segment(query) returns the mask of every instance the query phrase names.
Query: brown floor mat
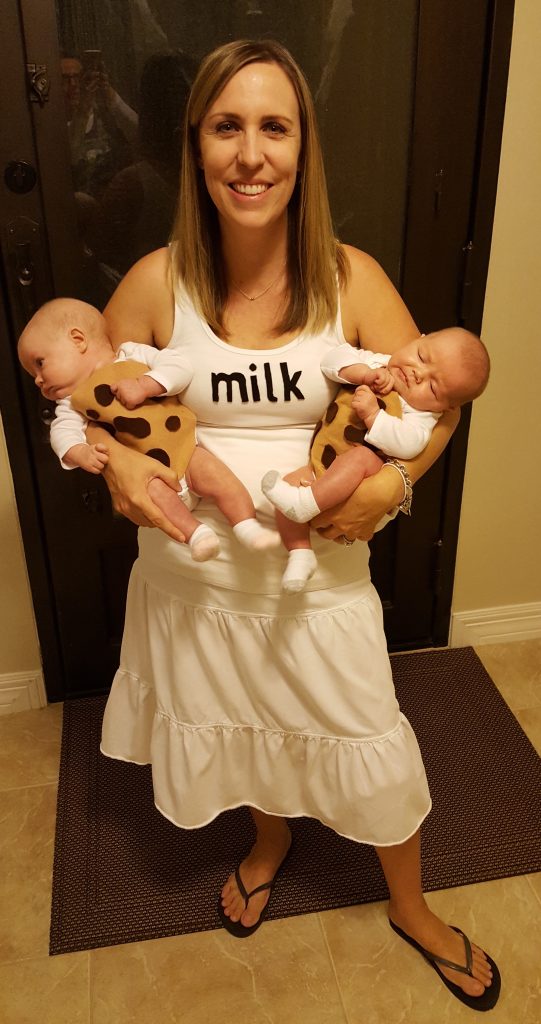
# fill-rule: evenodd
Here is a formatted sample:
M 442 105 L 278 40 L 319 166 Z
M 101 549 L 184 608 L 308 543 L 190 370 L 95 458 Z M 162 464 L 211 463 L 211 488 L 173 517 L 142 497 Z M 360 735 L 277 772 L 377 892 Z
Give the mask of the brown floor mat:
M 100 728 L 105 698 L 72 701 L 65 705 L 54 866 L 50 954 L 54 954 L 217 928 L 216 906 L 220 889 L 231 869 L 244 856 L 252 840 L 251 818 L 245 809 L 226 812 L 208 826 L 194 831 L 181 830 L 162 817 L 153 804 L 150 768 L 107 759 L 99 753 Z M 394 656 L 392 662 L 398 698 L 416 733 L 423 754 L 434 806 L 423 828 L 423 874 L 426 891 L 541 870 L 541 761 L 471 648 Z M 296 844 L 274 891 L 269 919 L 384 899 L 388 893 L 374 850 L 342 838 L 317 822 L 303 818 L 290 821 Z

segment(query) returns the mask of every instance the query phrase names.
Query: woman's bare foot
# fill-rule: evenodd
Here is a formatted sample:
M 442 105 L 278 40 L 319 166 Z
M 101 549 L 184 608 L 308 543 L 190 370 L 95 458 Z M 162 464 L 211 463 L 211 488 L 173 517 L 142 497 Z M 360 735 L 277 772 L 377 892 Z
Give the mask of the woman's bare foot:
M 460 935 L 442 921 L 424 904 L 414 911 L 404 911 L 393 905 L 392 900 L 389 904 L 389 918 L 403 931 L 431 953 L 460 965 L 466 966 L 464 940 Z M 482 949 L 472 943 L 473 964 L 472 962 L 473 979 L 467 975 L 438 964 L 438 968 L 446 978 L 461 988 L 470 996 L 482 996 L 486 988 L 490 986 L 492 979 L 492 970 Z
M 288 852 L 291 842 L 291 833 L 285 821 L 281 819 L 272 836 L 258 837 L 249 855 L 238 867 L 245 889 L 250 892 L 256 887 L 272 880 Z M 270 889 L 256 894 L 250 899 L 247 908 L 237 885 L 234 873 L 228 879 L 221 892 L 221 902 L 225 914 L 233 922 L 240 922 L 245 927 L 249 927 L 257 923 L 270 896 Z

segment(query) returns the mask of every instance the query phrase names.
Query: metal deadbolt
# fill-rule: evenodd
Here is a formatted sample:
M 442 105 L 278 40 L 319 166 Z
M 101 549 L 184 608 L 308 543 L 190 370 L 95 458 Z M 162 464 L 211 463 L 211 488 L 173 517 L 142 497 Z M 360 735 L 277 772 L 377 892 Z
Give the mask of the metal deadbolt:
M 24 194 L 29 192 L 34 188 L 37 178 L 37 174 L 35 168 L 30 164 L 24 161 L 19 160 L 17 161 L 12 161 L 6 166 L 4 174 L 4 179 L 7 186 L 12 192 L 19 194 Z

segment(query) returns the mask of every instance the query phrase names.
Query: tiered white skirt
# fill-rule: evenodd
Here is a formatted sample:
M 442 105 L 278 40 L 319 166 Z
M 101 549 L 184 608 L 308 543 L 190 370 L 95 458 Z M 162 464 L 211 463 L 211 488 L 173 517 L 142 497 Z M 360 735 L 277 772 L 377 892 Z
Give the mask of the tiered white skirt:
M 108 757 L 151 764 L 156 807 L 180 828 L 199 828 L 227 809 L 246 804 L 276 815 L 314 817 L 346 837 L 375 845 L 394 845 L 412 836 L 430 810 L 431 802 L 419 748 L 412 729 L 397 705 L 385 642 L 380 601 L 369 580 L 289 597 L 239 593 L 180 575 L 142 557 L 136 562 L 130 583 L 121 660 L 105 713 L 101 749 Z

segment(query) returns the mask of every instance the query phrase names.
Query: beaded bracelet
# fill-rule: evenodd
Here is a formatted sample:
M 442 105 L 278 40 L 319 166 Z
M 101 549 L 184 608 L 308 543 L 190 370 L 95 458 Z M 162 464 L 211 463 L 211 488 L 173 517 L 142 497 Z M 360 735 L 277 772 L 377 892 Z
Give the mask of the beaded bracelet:
M 388 458 L 384 464 L 394 467 L 400 473 L 404 486 L 404 497 L 401 503 L 397 506 L 400 511 L 407 515 L 411 515 L 411 509 L 413 493 L 412 481 L 404 465 L 397 458 Z

